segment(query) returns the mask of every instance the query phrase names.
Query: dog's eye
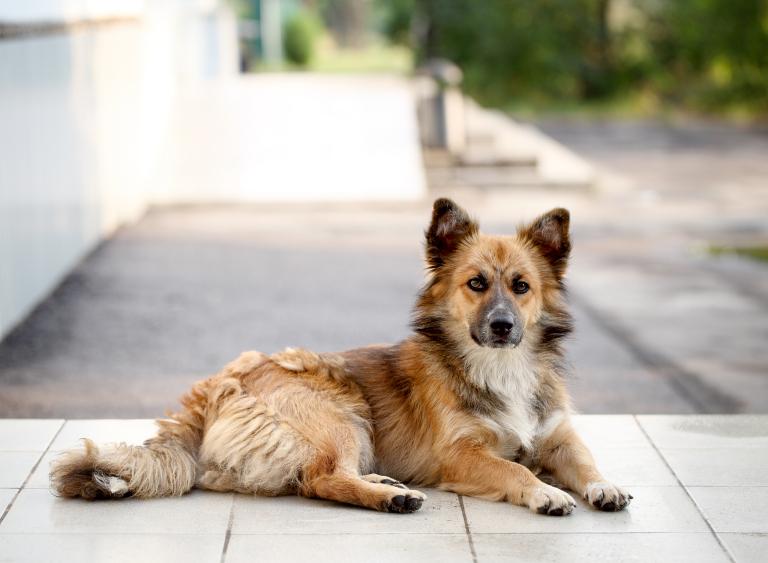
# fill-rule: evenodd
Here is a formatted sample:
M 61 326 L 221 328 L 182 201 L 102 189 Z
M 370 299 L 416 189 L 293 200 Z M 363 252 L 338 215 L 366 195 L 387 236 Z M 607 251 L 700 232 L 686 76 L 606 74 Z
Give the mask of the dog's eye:
M 467 284 L 470 289 L 477 292 L 481 292 L 487 290 L 487 284 L 485 280 L 481 277 L 477 276 L 469 280 Z
M 515 294 L 522 294 L 526 293 L 529 289 L 529 284 L 522 280 L 516 280 L 513 284 L 512 288 Z

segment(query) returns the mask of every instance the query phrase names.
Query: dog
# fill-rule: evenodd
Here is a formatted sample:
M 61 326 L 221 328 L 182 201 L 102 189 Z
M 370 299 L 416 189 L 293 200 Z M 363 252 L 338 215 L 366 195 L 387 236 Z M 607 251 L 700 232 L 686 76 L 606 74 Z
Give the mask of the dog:
M 364 347 L 332 355 L 291 348 L 272 355 L 247 351 L 214 376 L 195 385 L 181 400 L 182 410 L 158 421 L 159 433 L 139 447 L 122 444 L 100 447 L 85 439 L 83 448 L 66 452 L 53 462 L 50 473 L 52 490 L 60 496 L 105 499 L 181 495 L 194 488 L 272 496 L 294 494 L 336 501 L 387 512 L 410 513 L 419 509 L 427 496 L 410 486 L 431 486 L 461 494 L 521 505 L 537 513 L 555 516 L 569 515 L 577 504 L 563 488 L 578 494 L 600 511 L 619 511 L 629 505 L 632 495 L 602 477 L 591 454 L 572 428 L 570 400 L 563 382 L 567 373 L 562 343 L 573 327 L 565 299 L 564 277 L 571 248 L 568 210 L 557 208 L 520 227 L 513 236 L 485 236 L 468 213 L 449 199 L 437 199 L 426 235 L 427 278 L 414 307 L 411 336 L 396 345 Z M 547 473 L 562 489 L 540 480 L 539 473 Z

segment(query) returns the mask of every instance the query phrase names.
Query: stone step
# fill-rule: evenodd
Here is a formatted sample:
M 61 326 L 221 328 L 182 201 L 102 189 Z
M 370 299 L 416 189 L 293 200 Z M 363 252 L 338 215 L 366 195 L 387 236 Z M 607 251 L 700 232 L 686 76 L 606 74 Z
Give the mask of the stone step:
M 467 150 L 456 158 L 456 165 L 466 168 L 527 167 L 536 167 L 538 160 L 534 155 L 503 153 L 483 148 L 479 149 L 470 144 Z
M 482 167 L 477 166 L 465 167 L 460 166 L 456 167 L 427 167 L 426 174 L 429 188 L 476 188 L 480 189 L 533 188 L 537 187 L 548 188 L 588 189 L 592 185 L 588 182 L 573 181 L 569 182 L 564 180 L 552 181 L 540 175 L 535 167 L 508 166 Z
M 591 164 L 532 126 L 517 122 L 502 112 L 483 108 L 467 97 L 465 107 L 467 147 L 455 159 L 453 175 L 441 170 L 433 174 L 428 169 L 428 175 L 437 176 L 429 181 L 431 186 L 433 181 L 481 187 L 530 186 L 580 188 L 587 188 L 594 183 L 594 170 Z

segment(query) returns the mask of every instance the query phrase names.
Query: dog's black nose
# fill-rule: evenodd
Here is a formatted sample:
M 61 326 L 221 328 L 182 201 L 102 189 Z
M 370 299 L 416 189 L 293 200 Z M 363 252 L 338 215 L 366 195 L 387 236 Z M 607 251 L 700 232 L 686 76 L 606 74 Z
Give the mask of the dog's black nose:
M 513 323 L 510 321 L 505 319 L 501 319 L 490 322 L 490 326 L 491 330 L 495 336 L 504 337 L 508 336 L 511 331 L 513 327 Z

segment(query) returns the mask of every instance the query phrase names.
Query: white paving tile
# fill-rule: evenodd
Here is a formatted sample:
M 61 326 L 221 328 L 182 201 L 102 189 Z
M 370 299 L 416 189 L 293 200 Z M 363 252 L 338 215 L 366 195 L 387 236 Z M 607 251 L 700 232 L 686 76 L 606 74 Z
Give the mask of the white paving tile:
M 724 533 L 719 535 L 723 542 L 734 557 L 737 563 L 765 563 L 768 552 L 768 534 L 746 534 Z
M 532 563 L 551 562 L 591 562 L 598 561 L 637 562 L 666 561 L 680 563 L 714 563 L 727 562 L 728 558 L 710 533 L 655 533 L 615 534 L 548 534 L 474 534 L 473 539 L 479 562 L 528 562 Z
M 698 448 L 696 449 L 662 449 L 661 452 L 674 472 L 685 486 L 768 486 L 768 448 Z
M 29 535 L 25 534 L 0 535 L 0 562 L 27 563 L 53 562 L 60 563 L 164 563 L 182 560 L 186 563 L 209 563 L 219 561 L 224 541 L 224 533 L 216 535 L 207 535 L 203 536 L 188 534 L 166 535 L 104 534 L 78 535 L 50 534 Z
M 29 475 L 31 470 L 40 458 L 42 454 L 38 452 L 14 451 L 0 451 L 0 488 L 20 488 Z
M 218 561 L 234 495 L 196 491 L 180 498 L 94 502 L 55 498 L 47 489 L 49 465 L 57 450 L 78 446 L 80 437 L 88 437 L 99 443 L 121 442 L 139 444 L 156 433 L 154 420 L 81 420 L 64 422 L 53 420 L 0 420 L 0 513 L 4 510 L 58 430 L 62 429 L 0 527 L 0 561 Z M 628 561 L 725 561 L 725 556 L 700 514 L 644 434 L 634 417 L 628 415 L 574 416 L 574 426 L 591 449 L 603 474 L 609 479 L 631 490 L 635 498 L 627 512 L 599 513 L 582 502 L 573 515 L 564 518 L 546 517 L 512 505 L 464 498 L 466 512 L 480 561 L 575 561 L 601 559 Z M 267 498 L 235 495 L 233 530 L 227 562 L 304 560 L 323 561 L 471 561 L 458 496 L 441 491 L 425 490 L 429 497 L 420 511 L 410 515 L 387 514 L 330 502 L 292 497 Z M 768 521 L 758 509 L 768 503 L 768 416 L 639 416 L 639 420 L 737 561 L 763 561 L 768 547 Z
M 729 448 L 768 447 L 768 415 L 642 415 L 637 417 L 639 422 L 657 446 L 661 448 Z
M 326 534 L 463 533 L 465 529 L 457 495 L 431 489 L 422 489 L 428 496 L 421 509 L 413 514 L 393 514 L 321 500 L 296 497 L 258 497 L 236 494 L 233 529 L 234 534 Z
M 591 533 L 666 532 L 684 533 L 689 532 L 704 532 L 708 530 L 705 522 L 684 491 L 678 487 L 634 487 L 629 489 L 635 498 L 629 508 L 617 513 L 600 512 L 592 508 L 580 499 L 576 499 L 579 504 L 572 514 L 566 517 L 554 517 L 536 514 L 526 508 L 515 506 L 508 503 L 494 502 L 465 497 L 464 502 L 470 530 L 473 533 Z
M 752 533 L 768 533 L 768 518 L 765 514 L 765 508 L 768 504 L 768 487 L 689 487 L 689 491 L 709 522 L 717 532 Z
M 384 533 L 361 535 L 328 535 L 324 534 L 306 535 L 232 535 L 227 552 L 226 563 L 274 562 L 278 563 L 308 561 L 315 563 L 342 563 L 346 562 L 387 563 L 421 563 L 432 561 L 451 563 L 471 563 L 472 559 L 466 534 L 410 534 L 406 536 Z
M 36 489 L 25 489 L 20 494 L 0 529 L 0 534 L 19 533 L 42 534 L 90 534 L 131 533 L 146 534 L 157 533 L 220 534 L 226 531 L 232 500 L 232 494 L 195 491 L 185 496 L 153 499 L 131 499 L 89 502 L 78 499 L 58 498 L 46 490 Z
M 51 461 L 57 457 L 62 452 L 49 452 L 44 454 L 41 461 L 31 476 L 25 487 L 28 489 L 47 489 L 49 486 L 49 474 Z
M 651 445 L 632 415 L 576 415 L 571 418 L 577 432 L 590 448 L 637 447 L 646 447 Z
M 45 451 L 49 444 L 64 421 L 57 419 L 1 419 L 0 424 L 0 451 Z
M 600 448 L 592 448 L 592 452 L 600 471 L 608 480 L 621 486 L 630 488 L 634 486 L 658 486 L 677 485 L 677 480 L 655 449 L 650 446 L 645 447 L 604 449 Z
M 141 445 L 146 439 L 156 435 L 156 426 L 153 419 L 132 419 L 128 420 L 107 419 L 103 420 L 67 420 L 64 426 L 51 447 L 51 451 L 68 449 L 81 446 L 81 438 L 90 438 L 97 444 L 116 443 L 123 442 L 134 445 Z
M 49 489 L 49 479 L 50 465 L 52 461 L 62 454 L 62 451 L 49 451 L 43 455 L 41 461 L 31 476 L 25 487 L 28 489 Z

